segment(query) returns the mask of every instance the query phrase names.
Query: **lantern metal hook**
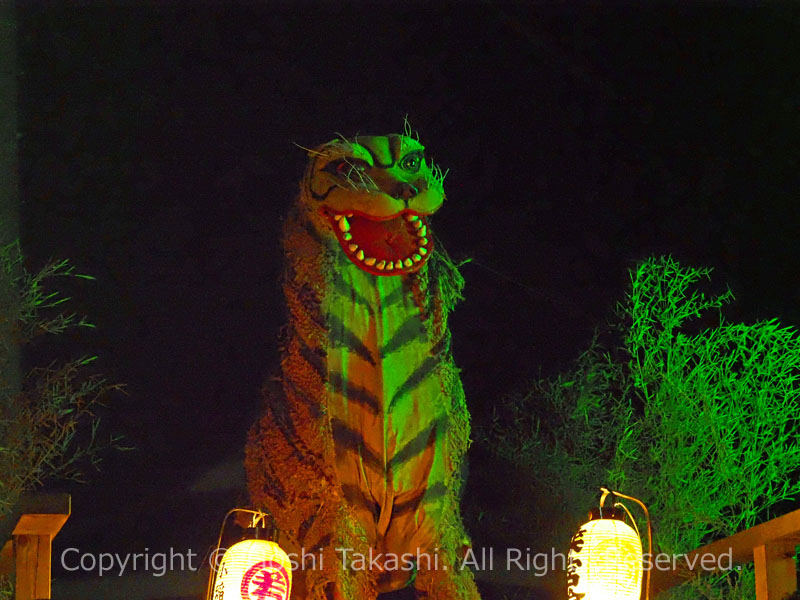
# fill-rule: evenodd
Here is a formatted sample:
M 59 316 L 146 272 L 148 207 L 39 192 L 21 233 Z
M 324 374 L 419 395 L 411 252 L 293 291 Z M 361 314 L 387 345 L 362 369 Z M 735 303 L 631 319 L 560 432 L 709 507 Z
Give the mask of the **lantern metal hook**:
M 209 560 L 217 561 L 220 557 L 219 554 L 226 524 L 230 516 L 235 513 L 250 514 L 250 528 L 255 529 L 259 527 L 260 522 L 262 529 L 267 529 L 266 520 L 268 516 L 271 521 L 272 526 L 267 536 L 275 539 L 277 532 L 277 527 L 271 514 L 265 510 L 258 510 L 239 508 L 233 508 L 227 512 L 223 519 L 217 543 L 215 548 L 209 556 Z M 210 577 L 207 585 L 207 589 L 205 598 L 210 599 L 213 583 L 213 577 Z M 216 570 L 215 565 L 211 564 L 212 570 Z
M 617 503 L 615 499 L 615 492 L 611 491 L 606 488 L 601 487 L 600 489 L 604 492 L 601 496 L 599 506 L 601 518 L 603 515 L 603 510 L 605 501 L 608 496 L 610 496 L 611 505 L 612 509 L 616 507 Z

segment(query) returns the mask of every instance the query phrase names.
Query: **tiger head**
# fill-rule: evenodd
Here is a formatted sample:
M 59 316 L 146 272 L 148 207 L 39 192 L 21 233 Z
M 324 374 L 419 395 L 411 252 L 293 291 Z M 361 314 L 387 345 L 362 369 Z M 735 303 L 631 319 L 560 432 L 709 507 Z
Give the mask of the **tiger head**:
M 319 235 L 328 240 L 336 240 L 343 253 L 360 269 L 379 276 L 393 276 L 411 273 L 421 268 L 430 256 L 433 246 L 428 217 L 439 209 L 445 198 L 442 183 L 445 174 L 425 158 L 423 146 L 411 136 L 391 134 L 383 136 L 356 136 L 353 140 L 337 139 L 310 151 L 311 161 L 301 186 L 301 200 L 309 211 L 311 220 Z

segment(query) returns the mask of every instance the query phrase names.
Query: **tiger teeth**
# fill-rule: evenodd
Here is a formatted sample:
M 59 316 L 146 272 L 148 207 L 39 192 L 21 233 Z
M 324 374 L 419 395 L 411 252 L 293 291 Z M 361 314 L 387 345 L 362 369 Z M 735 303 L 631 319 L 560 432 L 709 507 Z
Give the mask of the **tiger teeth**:
M 380 271 L 387 271 L 402 270 L 413 267 L 415 263 L 420 263 L 429 252 L 428 248 L 424 247 L 428 244 L 427 227 L 419 215 L 407 214 L 402 216 L 416 235 L 419 246 L 415 252 L 403 259 L 397 260 L 379 260 L 375 257 L 369 256 L 355 243 L 346 244 L 348 251 L 353 254 L 355 259 L 362 261 L 366 265 Z M 333 219 L 337 224 L 344 241 L 349 243 L 354 237 L 350 232 L 350 223 L 347 217 L 352 217 L 353 213 L 333 214 Z

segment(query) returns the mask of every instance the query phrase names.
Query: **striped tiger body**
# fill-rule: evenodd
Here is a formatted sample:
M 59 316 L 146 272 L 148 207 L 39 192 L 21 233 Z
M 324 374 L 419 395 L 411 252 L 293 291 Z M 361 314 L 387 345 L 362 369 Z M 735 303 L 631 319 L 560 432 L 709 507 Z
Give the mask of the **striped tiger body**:
M 466 599 L 479 598 L 470 572 L 459 568 L 460 553 L 469 542 L 458 511 L 462 463 L 469 441 L 469 418 L 457 370 L 450 351 L 446 316 L 459 295 L 464 281 L 442 250 L 434 247 L 429 220 L 444 200 L 441 173 L 426 162 L 421 144 L 409 136 L 391 135 L 337 140 L 310 152 L 311 162 L 301 185 L 300 199 L 284 226 L 284 246 L 288 261 L 283 283 L 290 317 L 284 340 L 281 378 L 267 394 L 266 413 L 250 432 L 246 463 L 252 502 L 271 511 L 284 536 L 281 543 L 297 553 L 314 551 L 323 563 L 295 570 L 294 598 L 362 600 L 414 583 L 419 597 Z

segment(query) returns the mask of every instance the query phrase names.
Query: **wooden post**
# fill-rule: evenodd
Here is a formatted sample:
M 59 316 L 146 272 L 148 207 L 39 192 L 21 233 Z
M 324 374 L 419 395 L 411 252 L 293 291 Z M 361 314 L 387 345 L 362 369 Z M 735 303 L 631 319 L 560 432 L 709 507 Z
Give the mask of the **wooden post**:
M 13 565 L 15 576 L 15 600 L 49 600 L 51 596 L 51 574 L 52 540 L 67 520 L 71 512 L 71 503 L 70 496 L 66 494 L 37 494 L 23 497 L 18 506 L 12 534 L 13 544 L 6 543 L 0 552 L 0 565 L 5 573 Z
M 51 546 L 52 538 L 48 535 L 14 535 L 15 568 L 15 600 L 38 600 L 51 598 L 50 578 L 51 570 Z
M 757 600 L 783 600 L 787 595 L 791 594 L 797 590 L 797 582 L 796 567 L 794 557 L 794 546 L 788 547 L 784 544 L 776 543 L 756 546 L 754 550 L 755 582 Z
M 51 596 L 51 570 L 52 540 L 66 521 L 71 511 L 68 496 L 66 509 L 54 507 L 53 512 L 41 513 L 28 513 L 21 516 L 14 530 L 15 573 L 15 588 L 16 600 L 49 600 Z

